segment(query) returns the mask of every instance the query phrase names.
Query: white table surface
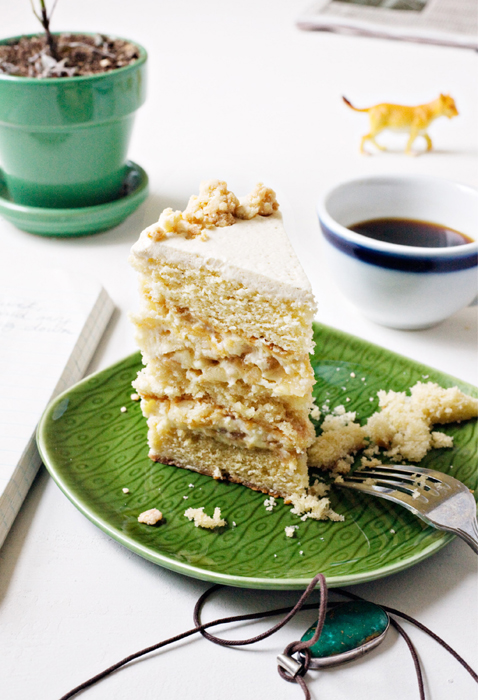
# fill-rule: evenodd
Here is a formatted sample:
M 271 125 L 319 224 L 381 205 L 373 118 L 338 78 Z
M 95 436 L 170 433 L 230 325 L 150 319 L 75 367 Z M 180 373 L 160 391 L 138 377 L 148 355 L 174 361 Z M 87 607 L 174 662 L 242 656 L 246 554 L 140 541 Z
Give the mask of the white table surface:
M 137 118 L 129 156 L 148 171 L 152 191 L 146 203 L 117 229 L 92 237 L 58 240 L 27 235 L 0 219 L 0 251 L 20 265 L 23 258 L 89 273 L 102 281 L 118 308 L 88 371 L 100 370 L 134 350 L 133 333 L 126 314 L 136 306 L 136 279 L 127 262 L 128 250 L 144 226 L 156 220 L 163 207 L 184 205 L 201 178 L 224 177 L 233 190 L 261 179 L 279 186 L 293 206 L 298 226 L 292 240 L 319 300 L 318 320 L 431 365 L 477 385 L 477 309 L 467 308 L 433 329 L 413 333 L 385 329 L 363 319 L 340 294 L 323 263 L 314 203 L 321 191 L 344 178 L 377 173 L 434 174 L 478 186 L 476 54 L 470 51 L 300 31 L 293 26 L 307 0 L 245 0 L 241 2 L 177 0 L 84 0 L 80 3 L 61 0 L 54 14 L 54 29 L 94 30 L 131 37 L 146 46 L 150 54 L 148 99 Z M 209 585 L 162 569 L 134 555 L 98 530 L 71 505 L 42 468 L 0 553 L 0 696 L 6 700 L 56 700 L 67 690 L 131 652 L 191 627 L 194 600 Z M 300 689 L 279 679 L 274 658 L 312 622 L 309 613 L 266 642 L 236 651 L 193 639 L 132 665 L 80 695 L 88 700 L 146 700 L 194 698 L 198 700 L 300 699 Z M 433 557 L 402 573 L 353 588 L 357 593 L 413 614 L 444 638 L 473 665 L 477 659 L 478 602 L 476 557 L 462 541 L 454 541 Z M 413 104 L 431 100 L 443 91 L 455 97 L 461 116 L 451 122 L 442 118 L 430 128 L 437 149 L 417 159 L 396 152 L 363 157 L 358 154 L 359 139 L 367 127 L 367 117 L 349 111 L 340 100 L 343 94 L 359 106 L 387 100 Z M 371 655 L 338 670 L 309 674 L 312 697 L 339 700 L 418 699 L 412 663 L 403 641 L 392 631 L 383 646 Z M 449 655 L 419 631 L 407 626 L 424 664 L 427 697 L 437 700 L 476 699 L 476 684 Z M 211 617 L 260 609 L 295 600 L 297 593 L 258 592 L 230 589 L 220 595 L 205 614 Z M 37 30 L 28 3 L 1 1 L 1 35 L 10 36 Z M 237 634 L 248 637 L 266 625 L 243 625 Z

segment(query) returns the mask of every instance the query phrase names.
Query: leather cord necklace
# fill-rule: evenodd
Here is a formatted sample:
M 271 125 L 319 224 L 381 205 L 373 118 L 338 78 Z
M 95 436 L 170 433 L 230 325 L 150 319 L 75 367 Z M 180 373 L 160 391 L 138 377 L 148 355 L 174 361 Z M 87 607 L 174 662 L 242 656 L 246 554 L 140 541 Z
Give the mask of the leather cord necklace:
M 267 638 L 283 627 L 301 610 L 316 609 L 317 603 L 306 603 L 318 583 L 320 590 L 320 597 L 317 623 L 310 639 L 290 643 L 278 657 L 278 671 L 283 680 L 300 685 L 306 700 L 312 699 L 304 677 L 310 667 L 311 659 L 311 648 L 319 641 L 326 617 L 328 605 L 328 593 L 325 578 L 320 572 L 312 580 L 295 605 L 263 612 L 220 618 L 207 623 L 201 623 L 201 610 L 211 594 L 225 586 L 215 584 L 199 597 L 194 609 L 194 619 L 195 627 L 130 655 L 72 689 L 59 699 L 68 700 L 130 662 L 137 658 L 198 633 L 213 643 L 223 646 L 242 646 L 251 644 Z M 271 617 L 278 615 L 285 615 L 280 621 L 264 632 L 248 639 L 238 640 L 228 640 L 209 634 L 208 629 L 222 624 Z M 478 675 L 456 651 L 437 635 L 412 617 L 395 609 L 384 606 L 379 606 L 391 615 L 401 617 L 421 629 L 447 650 L 465 669 L 478 684 Z M 425 700 L 425 692 L 419 658 L 412 641 L 395 619 L 390 616 L 390 622 L 404 639 L 411 653 L 417 678 L 420 700 Z M 365 601 L 360 596 L 335 588 L 334 592 L 354 601 Z M 299 654 L 299 660 L 295 659 L 294 654 Z M 331 602 L 330 607 L 338 604 Z

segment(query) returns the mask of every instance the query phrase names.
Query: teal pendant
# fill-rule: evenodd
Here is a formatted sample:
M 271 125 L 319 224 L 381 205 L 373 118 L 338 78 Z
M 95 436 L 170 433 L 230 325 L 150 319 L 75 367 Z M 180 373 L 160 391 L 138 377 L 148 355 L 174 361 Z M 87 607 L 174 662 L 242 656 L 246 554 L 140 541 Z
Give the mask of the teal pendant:
M 311 657 L 310 668 L 320 668 L 338 665 L 354 659 L 361 656 L 377 646 L 383 641 L 388 630 L 390 622 L 388 614 L 379 606 L 366 601 L 355 601 L 340 604 L 328 610 L 321 636 L 316 644 L 310 647 Z M 312 638 L 316 628 L 316 623 L 307 630 L 300 641 L 307 641 Z M 299 655 L 303 658 L 303 652 Z

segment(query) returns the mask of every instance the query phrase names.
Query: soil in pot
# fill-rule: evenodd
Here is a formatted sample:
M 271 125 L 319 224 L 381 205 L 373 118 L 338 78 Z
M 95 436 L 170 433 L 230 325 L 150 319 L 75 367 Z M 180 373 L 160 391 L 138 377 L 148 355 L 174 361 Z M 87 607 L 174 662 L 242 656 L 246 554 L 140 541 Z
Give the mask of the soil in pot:
M 92 35 L 61 33 L 54 36 L 58 60 L 52 56 L 44 34 L 36 36 L 25 37 L 0 45 L 0 73 L 24 77 L 49 78 L 79 76 L 86 76 L 104 73 L 130 65 L 139 58 L 140 52 L 137 46 L 124 40 L 111 38 L 101 34 Z

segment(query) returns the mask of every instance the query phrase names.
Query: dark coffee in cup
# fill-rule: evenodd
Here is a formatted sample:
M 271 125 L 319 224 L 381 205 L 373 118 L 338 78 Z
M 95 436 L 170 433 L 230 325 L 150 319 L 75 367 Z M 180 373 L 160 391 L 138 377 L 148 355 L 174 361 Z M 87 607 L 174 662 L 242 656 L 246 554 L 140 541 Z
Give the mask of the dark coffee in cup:
M 425 221 L 403 218 L 390 217 L 367 220 L 348 226 L 350 230 L 372 239 L 399 245 L 432 248 L 444 248 L 474 243 L 473 239 L 463 233 L 442 225 Z

